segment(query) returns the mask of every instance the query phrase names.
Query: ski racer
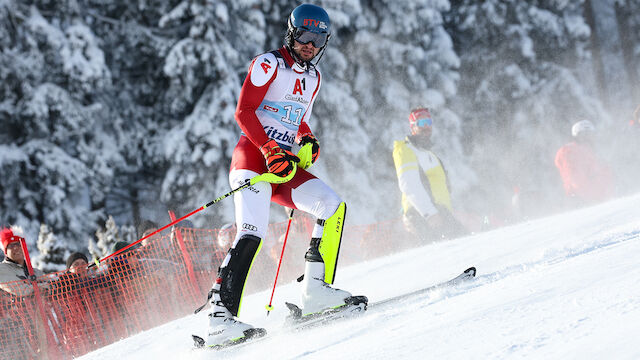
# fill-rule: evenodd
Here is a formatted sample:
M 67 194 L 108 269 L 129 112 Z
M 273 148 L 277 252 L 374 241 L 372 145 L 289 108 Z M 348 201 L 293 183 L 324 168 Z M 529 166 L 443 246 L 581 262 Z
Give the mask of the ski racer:
M 242 132 L 233 153 L 229 177 L 231 188 L 238 187 L 254 176 L 267 172 L 283 177 L 297 171 L 291 181 L 277 185 L 262 182 L 234 195 L 237 232 L 232 246 L 221 265 L 213 288 L 206 345 L 210 347 L 222 346 L 241 341 L 255 328 L 238 320 L 245 284 L 255 257 L 259 251 L 268 229 L 270 202 L 309 213 L 317 218 L 306 255 L 301 300 L 304 315 L 311 315 L 327 309 L 347 306 L 345 300 L 351 296 L 349 292 L 331 287 L 334 279 L 346 208 L 346 204 L 327 184 L 302 168 L 295 169 L 299 158 L 292 153 L 294 146 L 312 145 L 312 162 L 317 161 L 321 146 L 309 127 L 312 109 L 320 88 L 322 76 L 317 66 L 330 38 L 331 26 L 328 14 L 321 7 L 309 4 L 302 4 L 294 9 L 289 16 L 284 46 L 253 58 L 239 96 L 235 117 Z
M 402 194 L 403 221 L 406 229 L 423 241 L 431 241 L 446 237 L 453 237 L 466 233 L 466 229 L 454 218 L 447 174 L 441 161 L 431 150 L 432 145 L 431 138 L 433 122 L 429 109 L 421 106 L 412 110 L 409 115 L 409 122 L 411 134 L 401 141 L 394 141 L 393 156 L 400 189 Z
M 560 174 L 569 204 L 576 206 L 599 202 L 612 198 L 614 191 L 614 184 L 612 171 L 608 164 L 598 157 L 593 147 L 594 143 L 595 127 L 590 120 L 582 120 L 575 123 L 571 128 L 573 140 L 560 148 L 556 153 L 555 164 Z

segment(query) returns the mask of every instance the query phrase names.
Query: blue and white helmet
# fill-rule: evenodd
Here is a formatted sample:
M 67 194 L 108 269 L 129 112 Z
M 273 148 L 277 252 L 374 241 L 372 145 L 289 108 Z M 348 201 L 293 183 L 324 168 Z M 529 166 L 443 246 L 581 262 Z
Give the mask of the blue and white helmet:
M 320 49 L 319 55 L 325 48 L 331 35 L 331 25 L 329 17 L 326 11 L 321 7 L 311 4 L 302 4 L 295 8 L 291 13 L 288 20 L 288 27 L 285 39 L 285 44 L 291 49 L 293 48 L 294 40 L 304 44 L 311 42 L 313 46 Z

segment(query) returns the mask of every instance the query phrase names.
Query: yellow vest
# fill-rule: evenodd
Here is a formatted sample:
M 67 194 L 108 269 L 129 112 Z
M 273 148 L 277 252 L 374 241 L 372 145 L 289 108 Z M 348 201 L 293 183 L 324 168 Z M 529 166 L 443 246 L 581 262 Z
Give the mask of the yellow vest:
M 432 152 L 428 150 L 418 149 L 409 144 L 407 140 L 394 142 L 393 155 L 395 165 L 398 178 L 400 178 L 404 172 L 411 170 L 420 170 L 422 182 L 426 191 L 429 193 L 434 204 L 446 207 L 451 212 L 452 208 L 446 173 L 438 157 Z M 406 194 L 402 193 L 402 207 L 405 214 L 412 206 L 408 200 Z M 425 184 L 425 178 L 428 183 Z

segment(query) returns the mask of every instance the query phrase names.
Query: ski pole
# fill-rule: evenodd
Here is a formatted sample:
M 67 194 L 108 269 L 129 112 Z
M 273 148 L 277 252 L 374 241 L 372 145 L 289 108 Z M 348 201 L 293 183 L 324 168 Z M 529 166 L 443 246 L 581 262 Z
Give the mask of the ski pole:
M 32 264 L 26 242 L 25 238 L 20 238 L 19 242 L 23 253 L 24 261 L 23 267 L 27 270 L 28 275 L 28 279 L 33 288 L 33 293 L 35 300 L 36 307 L 35 309 L 40 319 L 41 323 L 36 323 L 36 331 L 39 336 L 44 332 L 47 348 L 44 356 L 53 359 L 60 359 L 61 355 L 57 346 L 55 338 L 51 331 L 51 329 L 48 325 L 48 320 L 45 309 L 43 295 L 39 286 L 37 280 Z M 39 338 L 39 341 L 43 341 L 44 339 Z
M 272 173 L 266 173 L 254 176 L 253 178 L 247 180 L 244 184 L 213 200 L 199 208 L 179 218 L 149 234 L 113 253 L 99 260 L 99 262 L 103 262 L 110 258 L 126 251 L 130 248 L 144 240 L 156 234 L 205 209 L 232 195 L 237 192 L 263 181 L 272 184 L 281 184 L 290 181 L 295 175 L 297 169 L 297 165 L 294 161 L 292 173 L 285 177 L 280 177 Z
M 276 286 L 281 265 L 286 245 L 291 224 L 293 216 L 294 210 L 295 209 L 291 209 L 289 216 L 288 223 L 281 252 L 279 261 L 274 282 L 270 299 L 269 303 L 266 307 L 267 311 L 267 317 L 273 309 L 272 302 Z

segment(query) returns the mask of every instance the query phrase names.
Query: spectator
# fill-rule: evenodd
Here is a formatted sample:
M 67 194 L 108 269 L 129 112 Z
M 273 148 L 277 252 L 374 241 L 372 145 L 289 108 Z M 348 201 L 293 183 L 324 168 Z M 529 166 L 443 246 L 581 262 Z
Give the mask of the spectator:
M 466 233 L 466 230 L 453 215 L 448 178 L 441 161 L 431 150 L 432 144 L 431 139 L 433 122 L 429 109 L 421 107 L 412 110 L 409 116 L 409 122 L 411 134 L 401 141 L 394 141 L 393 155 L 399 184 L 402 195 L 403 221 L 407 230 L 423 241 L 431 241 L 442 238 L 451 238 Z
M 612 171 L 608 164 L 598 157 L 594 148 L 594 143 L 596 131 L 595 126 L 588 120 L 582 120 L 572 126 L 573 141 L 566 144 L 556 152 L 555 163 L 561 177 L 569 206 L 574 206 L 590 204 L 603 201 L 612 197 L 614 193 L 614 183 Z
M 68 258 L 66 262 L 67 270 L 71 273 L 79 275 L 87 275 L 88 261 L 87 257 L 83 254 L 79 252 L 76 252 L 71 254 Z
M 228 223 L 223 225 L 220 229 L 214 231 L 215 241 L 211 243 L 207 243 L 200 241 L 197 245 L 197 250 L 191 255 L 194 262 L 194 266 L 200 271 L 208 272 L 212 270 L 217 270 L 233 244 L 237 231 L 237 227 L 235 223 Z
M 218 249 L 226 254 L 229 248 L 233 245 L 233 241 L 235 238 L 237 230 L 237 227 L 235 223 L 227 223 L 220 228 L 218 232 L 216 244 Z
M 73 252 L 66 260 L 67 271 L 58 277 L 58 279 L 52 283 L 52 294 L 54 300 L 65 301 L 69 306 L 72 301 L 78 301 L 77 298 L 80 297 L 80 290 L 85 289 L 89 291 L 93 291 L 99 288 L 105 287 L 106 282 L 103 276 L 95 276 L 89 273 L 87 257 L 83 253 L 77 252 Z
M 207 279 L 211 276 L 210 271 L 216 270 L 225 255 L 228 248 L 220 249 L 217 241 L 205 241 L 204 238 L 209 239 L 215 239 L 220 236 L 220 230 L 214 229 L 210 230 L 196 229 L 194 224 L 187 220 L 183 220 L 177 224 L 172 233 L 172 243 L 178 258 L 178 263 L 183 261 L 179 255 L 180 250 L 176 235 L 178 230 L 181 231 L 182 236 L 187 252 L 191 259 L 194 270 Z M 233 234 L 235 237 L 235 228 Z
M 29 275 L 28 270 L 25 264 L 25 255 L 23 252 L 20 241 L 24 239 L 21 228 L 15 227 L 5 228 L 0 231 L 0 241 L 5 257 L 4 261 L 0 265 L 0 289 L 16 296 L 20 296 L 31 295 L 33 291 L 32 285 L 26 282 L 6 284 L 5 283 L 28 279 Z M 38 279 L 38 285 L 43 289 L 49 289 L 48 281 Z M 33 268 L 35 277 L 41 277 L 45 274 L 41 270 Z
M 175 261 L 182 262 L 182 249 L 180 245 L 180 238 L 185 248 L 187 254 L 193 253 L 196 246 L 195 230 L 195 226 L 190 220 L 183 220 L 171 228 L 170 238 L 171 248 L 168 255 Z
M 37 307 L 32 307 L 32 302 L 24 300 L 34 294 L 34 286 L 26 280 L 30 277 L 25 262 L 25 255 L 22 250 L 21 241 L 24 241 L 24 236 L 21 228 L 13 226 L 9 228 L 3 228 L 0 232 L 0 245 L 5 255 L 5 259 L 0 264 L 0 328 L 7 336 L 13 349 L 5 348 L 0 348 L 0 358 L 14 359 L 19 358 L 45 358 L 46 339 L 44 324 L 40 320 L 42 315 Z M 33 269 L 38 282 L 38 286 L 41 290 L 48 291 L 50 282 L 42 280 L 43 272 L 38 269 Z
M 97 343 L 101 341 L 97 336 L 93 321 L 99 321 L 98 314 L 94 312 L 95 317 L 92 322 L 90 310 L 97 299 L 103 299 L 112 294 L 107 287 L 104 276 L 91 276 L 88 269 L 88 258 L 80 252 L 74 252 L 66 260 L 67 272 L 63 273 L 57 280 L 52 283 L 52 292 L 51 303 L 56 313 L 57 320 L 62 330 L 61 342 L 68 353 L 74 357 L 84 354 L 92 350 L 91 343 Z
M 149 235 L 159 229 L 158 224 L 150 220 L 146 219 L 139 224 L 138 229 L 138 238 L 141 239 Z M 156 240 L 160 238 L 160 232 L 146 239 L 141 242 L 141 246 L 146 246 Z
M 149 220 L 143 220 L 138 227 L 138 234 L 142 240 L 139 246 L 135 246 L 136 251 L 135 253 L 139 260 L 139 264 L 144 266 L 147 271 L 154 271 L 159 270 L 174 273 L 178 270 L 178 263 L 182 263 L 181 251 L 176 239 L 176 227 L 172 228 L 171 233 L 163 236 L 160 232 L 153 234 L 160 228 L 156 222 Z M 189 225 L 189 222 L 185 221 L 180 222 L 179 226 Z M 184 231 L 180 230 L 183 235 Z
M 236 236 L 237 226 L 234 222 L 225 224 L 217 231 L 216 240 L 213 244 L 213 255 L 206 253 L 202 253 L 199 257 L 199 261 L 207 270 L 214 269 L 218 269 L 231 247 Z
M 184 241 L 187 242 L 187 239 L 192 239 L 191 242 L 195 241 L 193 240 L 194 235 L 195 225 L 190 221 L 185 219 L 181 221 L 172 227 L 171 234 L 171 242 L 175 248 L 177 245 L 177 233 L 179 230 L 181 234 Z
M 176 265 L 174 257 L 179 256 L 180 252 L 179 246 L 174 240 L 174 232 L 167 236 L 164 236 L 159 232 L 151 236 L 149 236 L 159 229 L 158 224 L 150 220 L 143 220 L 138 227 L 138 233 L 140 239 L 148 237 L 141 241 L 137 253 L 138 258 L 144 261 L 156 268 L 159 266 L 163 267 L 168 266 L 172 268 Z
M 137 256 L 133 255 L 131 252 L 132 248 L 130 248 L 107 260 L 108 268 L 108 275 L 110 279 L 120 278 L 124 277 L 129 278 L 135 273 L 139 271 L 139 264 Z M 114 244 L 112 253 L 119 251 L 129 245 L 126 241 L 119 241 Z

